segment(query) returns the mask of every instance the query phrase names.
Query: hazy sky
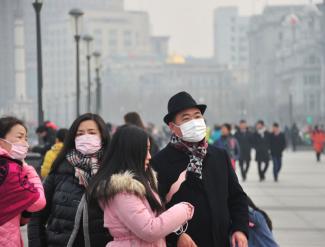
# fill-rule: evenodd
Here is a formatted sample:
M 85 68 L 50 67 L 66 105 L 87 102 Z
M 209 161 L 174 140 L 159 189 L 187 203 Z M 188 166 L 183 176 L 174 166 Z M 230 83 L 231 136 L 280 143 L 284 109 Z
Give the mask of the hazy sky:
M 171 37 L 170 42 L 170 52 L 184 55 L 203 56 L 211 56 L 213 53 L 213 10 L 219 6 L 239 6 L 241 14 L 247 15 L 260 12 L 262 8 L 266 3 L 271 4 L 305 4 L 310 2 L 310 0 L 225 0 L 125 0 L 127 10 L 144 10 L 149 12 L 151 23 L 152 32 L 156 35 L 167 35 Z M 314 0 L 314 3 L 322 1 L 320 0 Z

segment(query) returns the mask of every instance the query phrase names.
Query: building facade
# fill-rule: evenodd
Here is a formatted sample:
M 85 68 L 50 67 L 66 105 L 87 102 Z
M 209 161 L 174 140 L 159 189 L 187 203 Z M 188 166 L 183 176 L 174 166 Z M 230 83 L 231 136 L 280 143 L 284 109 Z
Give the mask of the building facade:
M 270 6 L 266 7 L 261 15 L 255 16 L 251 19 L 249 38 L 252 51 L 250 57 L 250 78 L 251 98 L 252 102 L 250 108 L 254 115 L 260 118 L 265 118 L 268 122 L 275 121 L 280 121 L 287 124 L 292 124 L 293 122 L 306 123 L 306 118 L 312 118 L 316 122 L 324 121 L 324 100 L 325 94 L 324 85 L 325 81 L 323 73 L 324 67 L 324 60 L 322 56 L 321 35 L 322 35 L 321 26 L 322 16 L 320 11 L 315 5 L 290 6 Z

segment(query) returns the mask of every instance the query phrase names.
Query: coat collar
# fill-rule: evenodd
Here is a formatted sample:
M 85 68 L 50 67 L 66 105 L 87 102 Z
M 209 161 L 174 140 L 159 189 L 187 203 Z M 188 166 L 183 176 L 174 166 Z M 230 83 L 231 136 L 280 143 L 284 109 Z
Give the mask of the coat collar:
M 145 187 L 141 182 L 136 179 L 134 173 L 130 171 L 125 171 L 125 172 L 112 175 L 110 179 L 109 185 L 106 187 L 107 189 L 108 198 L 112 198 L 116 195 L 120 193 L 128 193 L 133 194 L 139 197 L 144 198 L 146 195 L 146 191 Z M 153 176 L 156 184 L 157 186 L 157 179 L 156 174 L 157 173 L 153 172 Z

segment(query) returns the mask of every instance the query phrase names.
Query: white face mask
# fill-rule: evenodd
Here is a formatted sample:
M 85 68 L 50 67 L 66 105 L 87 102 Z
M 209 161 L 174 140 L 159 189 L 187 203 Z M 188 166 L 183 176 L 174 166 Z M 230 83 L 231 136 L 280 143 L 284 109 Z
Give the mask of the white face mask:
M 203 140 L 205 138 L 206 134 L 206 126 L 205 122 L 203 118 L 199 118 L 201 119 L 194 119 L 180 125 L 181 126 L 174 125 L 178 127 L 179 127 L 182 133 L 182 135 L 181 139 L 188 142 L 199 142 Z

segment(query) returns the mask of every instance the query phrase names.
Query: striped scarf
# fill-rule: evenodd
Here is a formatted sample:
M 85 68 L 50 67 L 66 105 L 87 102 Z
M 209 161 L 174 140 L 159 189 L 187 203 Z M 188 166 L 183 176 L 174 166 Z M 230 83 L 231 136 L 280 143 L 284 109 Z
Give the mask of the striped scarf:
M 99 162 L 101 159 L 103 155 L 103 151 L 102 149 L 95 153 L 90 155 L 85 155 L 75 149 L 72 149 L 66 156 L 67 161 L 75 168 L 75 177 L 79 179 L 79 184 L 85 186 L 83 187 L 87 187 L 90 179 L 92 177 L 96 174 L 98 170 L 100 165 Z
M 190 159 L 189 163 L 187 167 L 187 172 L 191 172 L 195 174 L 198 178 L 202 179 L 202 177 L 203 161 L 207 153 L 207 149 L 208 145 L 207 141 L 205 139 L 198 143 L 185 142 L 182 139 L 175 135 L 172 135 L 170 143 L 173 146 L 177 149 L 180 150 L 188 155 Z

